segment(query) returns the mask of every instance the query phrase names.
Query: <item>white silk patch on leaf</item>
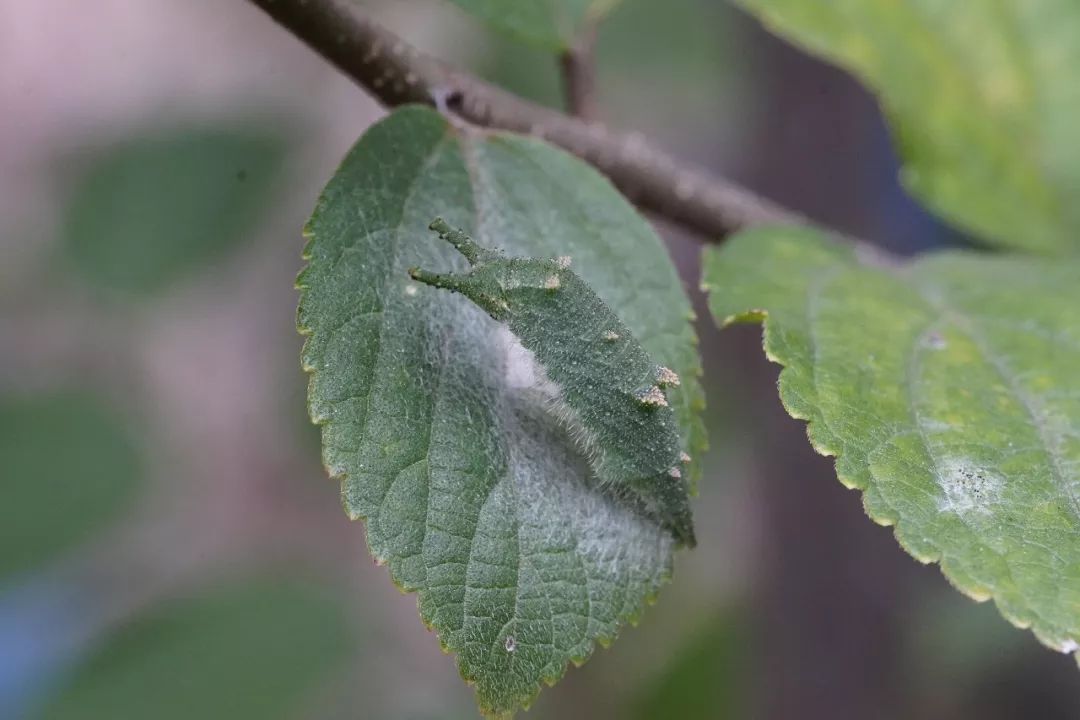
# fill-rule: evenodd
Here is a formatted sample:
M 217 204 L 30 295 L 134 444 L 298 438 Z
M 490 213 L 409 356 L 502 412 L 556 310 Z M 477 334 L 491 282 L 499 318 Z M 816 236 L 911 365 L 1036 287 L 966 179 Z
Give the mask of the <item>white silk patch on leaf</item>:
M 939 463 L 937 478 L 943 494 L 938 507 L 944 512 L 952 512 L 959 515 L 991 513 L 994 506 L 1000 503 L 1004 481 L 999 475 L 984 468 L 959 460 L 950 460 Z

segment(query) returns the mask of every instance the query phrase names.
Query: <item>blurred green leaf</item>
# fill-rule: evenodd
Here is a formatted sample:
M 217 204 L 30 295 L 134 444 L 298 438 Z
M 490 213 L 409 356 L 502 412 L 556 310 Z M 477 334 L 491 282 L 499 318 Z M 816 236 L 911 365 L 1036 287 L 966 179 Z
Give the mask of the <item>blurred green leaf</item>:
M 0 585 L 16 574 L 29 572 L 85 539 L 121 514 L 141 478 L 137 454 L 122 422 L 97 399 L 78 392 L 44 396 L 0 398 L 0 468 L 4 498 L 0 505 Z
M 618 4 L 621 0 L 450 0 L 469 12 L 481 18 L 500 31 L 522 40 L 552 51 L 563 51 L 573 46 L 579 34 L 588 25 L 599 21 Z
M 739 46 L 739 38 L 728 21 L 735 11 L 724 4 L 703 4 L 698 0 L 667 0 L 662 4 L 650 0 L 623 0 L 618 11 L 602 24 L 596 44 L 597 94 L 606 118 L 632 117 L 635 128 L 664 136 L 664 140 L 699 152 L 701 137 L 717 143 L 716 133 L 725 131 L 724 123 L 735 123 L 741 114 L 732 112 L 732 99 L 738 91 L 736 83 L 743 74 L 737 62 L 746 55 Z M 519 43 L 500 34 L 491 34 L 484 43 L 486 50 L 478 69 L 486 79 L 532 100 L 553 107 L 561 107 L 563 96 L 557 63 L 551 61 L 549 52 L 529 44 Z M 663 52 L 643 52 L 643 37 L 650 44 Z M 667 111 L 671 107 L 681 108 L 678 114 Z M 681 82 L 669 82 L 672 77 L 679 77 Z
M 976 686 L 981 679 L 1022 659 L 1032 650 L 1042 652 L 1039 645 L 1028 635 L 1018 633 L 1000 620 L 1000 616 L 990 604 L 973 605 L 954 592 L 944 590 L 929 594 L 911 614 L 910 630 L 907 636 L 906 661 L 917 684 L 931 686 L 947 686 L 953 689 Z
M 352 643 L 350 631 L 337 604 L 307 586 L 267 580 L 222 590 L 204 597 L 157 606 L 105 640 L 92 656 L 79 666 L 36 717 L 45 720 L 117 720 L 131 718 L 162 720 L 224 719 L 233 720 L 265 720 L 297 718 L 302 705 L 332 673 L 340 669 Z
M 660 136 L 666 145 L 698 154 L 711 145 L 724 146 L 724 135 L 752 109 L 753 103 L 745 102 L 745 97 L 756 92 L 750 88 L 744 95 L 739 83 L 750 83 L 749 50 L 741 46 L 746 42 L 739 30 L 737 12 L 725 3 L 702 2 L 698 0 L 625 0 L 618 12 L 602 25 L 597 44 L 597 91 L 609 119 L 633 118 L 633 126 L 651 136 Z
M 694 634 L 669 663 L 660 677 L 643 692 L 639 693 L 628 714 L 638 720 L 667 720 L 672 717 L 684 720 L 735 720 L 746 717 L 750 690 L 747 685 L 752 660 L 750 650 L 752 645 L 748 628 L 749 619 L 742 613 L 729 612 L 717 617 Z
M 717 251 L 708 250 L 703 273 L 711 312 L 719 323 L 764 322 L 765 354 L 783 367 L 779 384 L 780 397 L 791 416 L 808 421 L 810 442 L 822 454 L 836 457 L 836 470 L 843 485 L 863 490 L 866 512 L 878 523 L 894 525 L 896 538 L 907 551 L 924 562 L 939 561 L 951 583 L 974 599 L 993 598 L 1003 615 L 1019 627 L 1030 627 L 1043 644 L 1063 652 L 1077 652 L 1080 639 L 1080 333 L 1080 259 L 1058 260 L 965 252 L 937 253 L 906 264 L 891 264 L 805 229 L 765 229 L 740 233 Z
M 62 245 L 70 264 L 88 280 L 102 287 L 127 292 L 145 292 L 159 289 L 192 270 L 220 258 L 251 232 L 257 219 L 268 209 L 280 180 L 287 145 L 281 137 L 249 129 L 196 128 L 134 137 L 119 145 L 95 152 L 70 201 Z
M 307 267 L 300 276 L 299 327 L 307 335 L 302 364 L 312 374 L 308 403 L 313 420 L 323 425 L 324 462 L 332 475 L 342 480 L 345 507 L 352 517 L 366 517 L 370 550 L 403 589 L 418 592 L 421 617 L 439 632 L 443 646 L 457 654 L 463 676 L 476 684 L 481 707 L 504 713 L 532 700 L 543 681 L 557 681 L 569 662 L 587 659 L 595 641 L 613 640 L 620 625 L 639 616 L 670 572 L 672 540 L 667 530 L 595 480 L 564 427 L 558 426 L 531 376 L 530 360 L 502 327 L 466 299 L 410 281 L 409 267 L 460 269 L 465 259 L 427 230 L 436 215 L 466 229 L 483 245 L 531 257 L 571 256 L 574 269 L 619 316 L 653 357 L 683 377 L 668 397 L 692 454 L 703 442 L 699 369 L 688 299 L 656 233 L 602 176 L 579 160 L 540 141 L 510 134 L 464 132 L 430 109 L 409 106 L 370 128 L 348 155 L 322 195 L 308 227 Z
M 552 62 L 550 53 L 532 45 L 515 42 L 512 38 L 499 34 L 490 34 L 483 43 L 486 50 L 478 70 L 485 79 L 532 101 L 555 108 L 561 108 L 564 101 L 562 84 L 557 63 Z
M 916 197 L 947 219 L 1002 247 L 1057 253 L 1080 249 L 1080 143 L 1076 142 L 1076 128 L 1080 126 L 1080 91 L 1075 80 L 1075 69 L 1080 66 L 1080 4 L 1073 0 L 860 0 L 819 2 L 800 0 L 736 0 L 759 15 L 770 28 L 853 71 L 880 95 L 904 162 L 902 178 Z

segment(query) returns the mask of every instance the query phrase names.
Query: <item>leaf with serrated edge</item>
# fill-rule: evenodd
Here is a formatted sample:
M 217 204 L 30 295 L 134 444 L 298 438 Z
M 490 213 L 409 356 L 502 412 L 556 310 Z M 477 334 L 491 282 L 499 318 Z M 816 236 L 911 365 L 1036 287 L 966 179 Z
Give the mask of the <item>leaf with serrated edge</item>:
M 571 258 L 574 268 L 619 316 L 653 357 L 682 376 L 682 385 L 667 390 L 678 423 L 691 448 L 703 446 L 702 397 L 689 302 L 657 236 L 603 177 L 575 158 L 532 138 L 463 130 L 426 108 L 406 107 L 369 129 L 349 154 L 321 197 L 308 227 L 298 324 L 306 339 L 302 365 L 310 372 L 309 407 L 313 420 L 323 426 L 323 458 L 331 475 L 342 480 L 344 506 L 351 517 L 365 517 L 370 550 L 403 590 L 418 592 L 421 618 L 438 633 L 444 649 L 456 653 L 463 678 L 475 684 L 482 710 L 503 715 L 531 702 L 543 681 L 555 683 L 569 662 L 584 662 L 596 641 L 611 642 L 621 624 L 636 619 L 670 573 L 673 540 L 662 527 L 618 500 L 592 480 L 583 460 L 531 390 L 535 369 L 506 330 L 467 300 L 410 280 L 409 267 L 463 270 L 466 261 L 427 229 L 440 214 L 484 244 L 512 255 Z
M 807 421 L 810 440 L 819 453 L 834 456 L 840 482 L 863 491 L 867 514 L 880 524 L 893 525 L 900 545 L 922 562 L 939 561 L 946 576 L 962 591 L 979 601 L 993 597 L 1004 616 L 1020 627 L 1031 627 L 1042 642 L 1064 652 L 1075 652 L 1080 635 L 1080 443 L 1080 337 L 1080 263 L 957 252 L 933 254 L 907 264 L 888 264 L 805 229 L 766 229 L 744 232 L 705 257 L 704 278 L 711 312 L 720 324 L 763 320 L 765 354 L 783 367 L 778 390 L 790 415 Z
M 1080 235 L 1080 145 L 1075 139 L 1080 120 L 1080 86 L 1075 81 L 1075 68 L 1080 67 L 1080 3 L 1070 0 L 864 0 L 841 2 L 807 2 L 803 0 L 737 0 L 738 4 L 759 15 L 769 28 L 850 70 L 880 95 L 904 163 L 902 178 L 915 197 L 952 222 L 999 246 L 1049 253 L 1077 251 Z
M 501 32 L 542 48 L 554 51 L 562 51 L 573 47 L 579 34 L 591 23 L 597 22 L 610 12 L 622 0 L 450 0 L 460 7 L 482 19 Z

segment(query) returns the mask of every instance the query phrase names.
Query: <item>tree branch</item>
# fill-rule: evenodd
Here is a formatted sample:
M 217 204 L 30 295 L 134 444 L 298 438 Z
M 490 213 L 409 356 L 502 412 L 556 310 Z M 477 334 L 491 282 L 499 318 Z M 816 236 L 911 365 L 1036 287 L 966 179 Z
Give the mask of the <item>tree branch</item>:
M 597 29 L 595 22 L 590 22 L 583 30 L 574 46 L 564 51 L 559 58 L 559 62 L 566 109 L 570 115 L 587 121 L 597 120 L 597 113 L 595 93 L 595 62 L 594 51 Z
M 731 182 L 675 160 L 636 133 L 616 133 L 598 123 L 581 120 L 525 100 L 423 54 L 392 33 L 366 18 L 352 0 L 249 0 L 389 107 L 410 103 L 422 103 L 446 109 L 474 125 L 531 134 L 543 138 L 579 156 L 602 172 L 634 203 L 716 241 L 746 226 L 768 224 L 807 224 L 809 220 Z

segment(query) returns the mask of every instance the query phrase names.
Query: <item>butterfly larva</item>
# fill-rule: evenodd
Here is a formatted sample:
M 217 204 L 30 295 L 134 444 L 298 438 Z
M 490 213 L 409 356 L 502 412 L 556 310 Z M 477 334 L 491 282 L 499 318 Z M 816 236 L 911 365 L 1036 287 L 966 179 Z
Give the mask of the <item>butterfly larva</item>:
M 461 293 L 507 327 L 532 355 L 559 392 L 553 407 L 582 449 L 600 482 L 625 490 L 650 515 L 659 520 L 680 543 L 693 546 L 695 542 L 688 492 L 681 468 L 690 458 L 683 452 L 674 416 L 664 388 L 680 384 L 676 373 L 655 363 L 630 331 L 587 284 L 569 269 L 569 258 L 543 259 L 506 257 L 499 252 L 480 247 L 464 233 L 437 219 L 430 227 L 451 244 L 471 263 L 468 273 L 438 274 L 415 268 L 409 274 L 420 282 Z

